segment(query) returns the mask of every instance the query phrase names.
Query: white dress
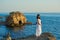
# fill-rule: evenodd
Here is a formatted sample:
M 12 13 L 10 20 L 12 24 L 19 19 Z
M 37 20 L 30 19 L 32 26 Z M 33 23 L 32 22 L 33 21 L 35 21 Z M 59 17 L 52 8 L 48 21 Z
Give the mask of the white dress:
M 36 32 L 36 36 L 40 36 L 42 32 L 41 25 L 41 20 L 39 19 L 37 19 L 37 25 Z M 38 23 L 39 23 L 39 24 L 38 25 Z

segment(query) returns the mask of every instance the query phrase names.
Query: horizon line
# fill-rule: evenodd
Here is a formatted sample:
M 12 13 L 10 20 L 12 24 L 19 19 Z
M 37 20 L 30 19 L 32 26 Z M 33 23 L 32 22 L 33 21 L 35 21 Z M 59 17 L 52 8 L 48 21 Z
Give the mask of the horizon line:
M 60 12 L 21 12 L 21 13 L 60 13 Z M 0 13 L 10 13 L 10 12 L 0 12 Z M 12 10 L 11 12 L 13 12 Z M 19 12 L 20 12 L 20 11 Z

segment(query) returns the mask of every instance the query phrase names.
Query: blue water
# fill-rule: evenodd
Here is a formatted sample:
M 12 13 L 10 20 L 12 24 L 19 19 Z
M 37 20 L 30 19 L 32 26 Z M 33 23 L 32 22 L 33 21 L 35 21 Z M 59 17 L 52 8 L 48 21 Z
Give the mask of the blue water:
M 49 15 L 51 14 L 45 15 L 47 14 L 43 15 L 45 14 L 41 14 L 42 26 L 42 33 L 45 32 L 49 32 L 53 34 L 55 36 L 57 40 L 60 40 L 60 29 L 59 31 L 60 27 L 60 14 L 55 15 L 53 14 Z M 18 38 L 25 37 L 35 34 L 36 26 L 36 25 L 25 25 L 24 29 L 22 31 L 20 30 L 16 31 L 16 32 L 7 28 L 5 27 L 7 26 L 1 25 L 0 26 L 0 39 L 4 37 L 2 36 L 6 36 L 8 33 L 9 31 L 12 38 Z M 29 22 L 32 22 L 34 24 L 36 23 L 36 14 L 24 14 Z M 7 14 L 2 15 L 2 13 L 0 16 L 6 16 Z M 6 19 L 4 18 L 0 20 L 4 21 Z

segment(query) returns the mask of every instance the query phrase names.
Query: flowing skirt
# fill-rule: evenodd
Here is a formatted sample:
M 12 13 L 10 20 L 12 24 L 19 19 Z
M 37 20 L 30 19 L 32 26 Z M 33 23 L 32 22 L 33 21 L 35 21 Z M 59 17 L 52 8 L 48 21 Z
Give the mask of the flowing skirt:
M 37 25 L 36 32 L 36 36 L 40 36 L 42 32 L 42 30 L 41 25 Z

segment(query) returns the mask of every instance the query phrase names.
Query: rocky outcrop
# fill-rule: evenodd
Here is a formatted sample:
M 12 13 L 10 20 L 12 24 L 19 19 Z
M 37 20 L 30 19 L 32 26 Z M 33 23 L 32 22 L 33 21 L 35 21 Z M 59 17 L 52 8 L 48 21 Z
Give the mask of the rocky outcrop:
M 40 34 L 42 35 L 36 40 L 56 40 L 55 36 L 48 32 L 44 33 Z
M 27 21 L 25 15 L 24 17 L 23 13 L 21 13 L 17 11 L 18 12 L 10 12 L 10 14 L 6 19 L 6 26 L 15 27 L 19 27 L 17 26 L 21 27 L 23 25 L 25 25 L 23 24 L 27 22 L 25 21 Z
M 35 35 L 27 36 L 29 37 L 18 38 L 15 40 L 56 40 L 56 37 L 53 35 L 51 34 L 53 33 L 45 32 L 43 33 L 42 33 L 40 37 L 37 38 Z

